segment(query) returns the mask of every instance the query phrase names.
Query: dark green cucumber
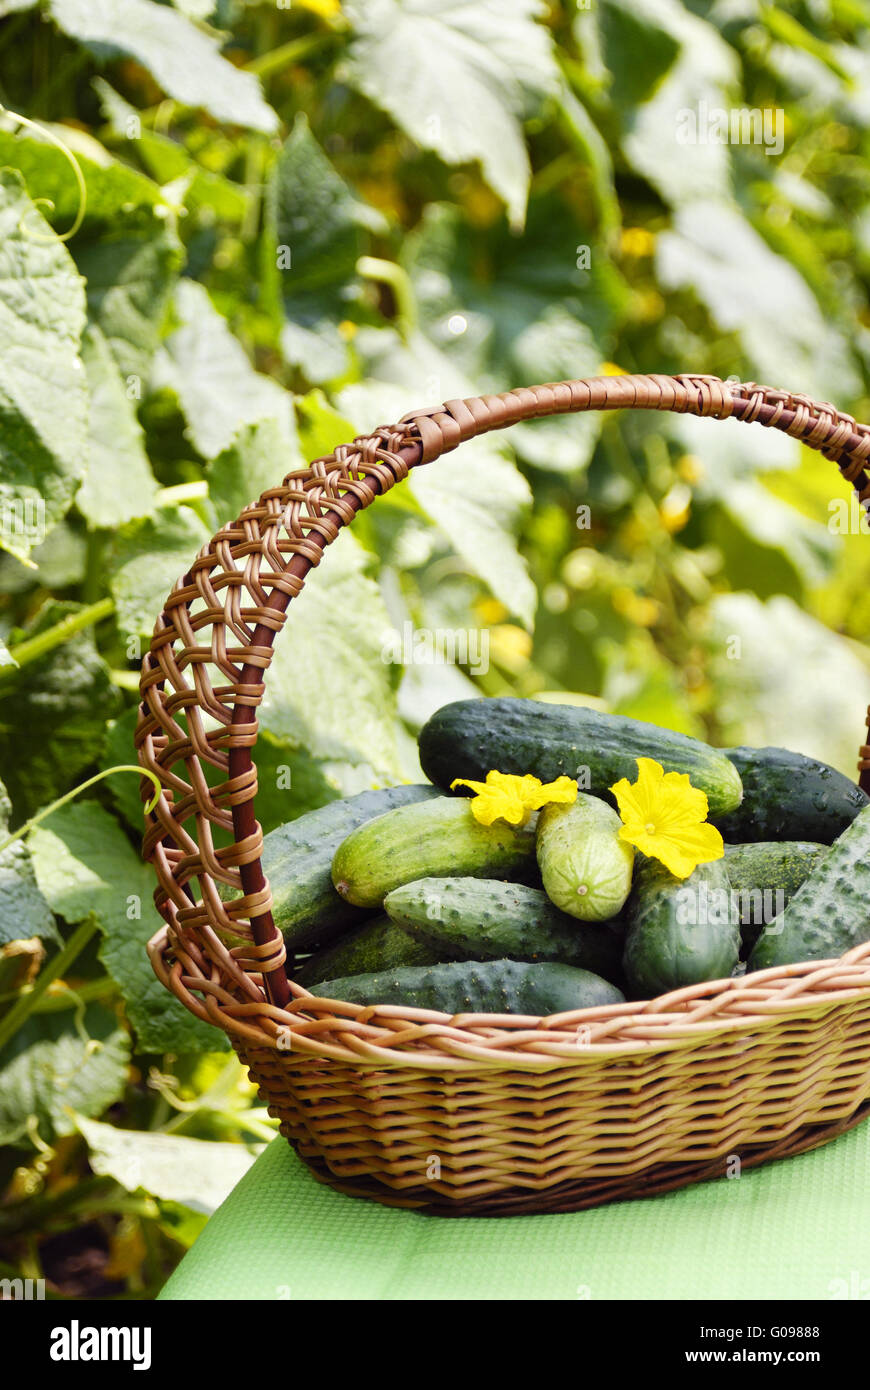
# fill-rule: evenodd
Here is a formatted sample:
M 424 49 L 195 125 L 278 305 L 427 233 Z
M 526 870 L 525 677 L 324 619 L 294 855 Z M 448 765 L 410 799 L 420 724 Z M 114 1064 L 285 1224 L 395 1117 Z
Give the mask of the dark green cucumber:
M 445 949 L 438 950 L 434 945 L 403 930 L 384 914 L 363 922 L 332 943 L 309 957 L 294 972 L 293 980 L 309 988 L 324 979 L 393 969 L 399 966 L 423 966 L 457 958 Z
M 804 841 L 760 841 L 725 846 L 725 864 L 739 917 L 744 950 L 753 946 L 763 928 L 781 913 L 804 881 L 828 851 L 828 846 Z
M 634 848 L 619 837 L 623 823 L 615 810 L 598 797 L 579 793 L 572 804 L 549 804 L 540 812 L 536 834 L 536 853 L 545 891 L 555 905 L 571 916 L 586 922 L 601 922 L 615 917 L 623 907 L 631 888 L 634 857 Z
M 723 750 L 737 769 L 743 782 L 744 798 L 739 807 L 725 814 L 711 812 L 710 818 L 727 840 L 734 842 L 789 840 L 811 841 L 830 845 L 868 803 L 868 797 L 855 783 L 838 771 L 815 759 L 781 748 L 737 747 Z
M 503 820 L 486 827 L 474 819 L 467 799 L 442 797 L 390 811 L 351 833 L 337 849 L 332 868 L 333 882 L 342 897 L 359 906 L 379 907 L 392 889 L 419 878 L 461 875 L 492 877 L 517 875 L 535 865 L 535 843 L 533 830 L 513 827 Z
M 578 780 L 582 789 L 614 803 L 609 787 L 623 776 L 634 782 L 638 774 L 636 757 L 649 757 L 659 761 L 666 771 L 688 773 L 693 786 L 706 791 L 711 812 L 722 813 L 734 810 L 740 803 L 742 791 L 738 770 L 725 754 L 695 739 L 646 723 L 580 706 L 559 705 L 514 698 L 485 698 L 455 702 L 442 707 L 424 726 L 419 737 L 420 762 L 428 778 L 447 790 L 455 778 L 483 780 L 490 769 L 516 774 L 533 774 L 546 783 L 564 775 Z
M 619 925 L 582 924 L 558 909 L 542 891 L 523 885 L 495 880 L 462 877 L 421 879 L 397 888 L 387 895 L 384 905 L 393 922 L 413 939 L 441 950 L 441 960 L 508 958 L 523 961 L 557 962 L 583 968 L 612 981 L 620 979 L 623 933 Z
M 273 894 L 273 918 L 283 935 L 288 950 L 297 951 L 327 943 L 366 915 L 343 900 L 333 888 L 331 866 L 336 849 L 352 831 L 393 808 L 423 801 L 439 796 L 435 788 L 421 784 L 366 791 L 355 796 L 330 803 L 271 831 L 263 840 L 262 865 Z
M 321 982 L 313 992 L 319 997 L 364 1004 L 393 1004 L 440 1011 L 451 1015 L 473 1013 L 545 1016 L 623 1002 L 624 996 L 615 986 L 587 971 L 562 964 L 491 960 L 447 963 L 426 967 L 406 967 L 383 973 L 377 972 Z
M 866 806 L 842 833 L 794 895 L 783 913 L 763 931 L 750 957 L 748 970 L 753 971 L 779 965 L 838 957 L 855 946 L 870 941 L 870 806 Z
M 634 884 L 626 909 L 627 932 L 623 966 L 632 998 L 650 998 L 682 987 L 729 976 L 739 960 L 740 937 L 739 922 L 734 920 L 729 881 L 723 859 L 699 865 L 686 880 L 678 880 L 658 860 L 637 856 Z

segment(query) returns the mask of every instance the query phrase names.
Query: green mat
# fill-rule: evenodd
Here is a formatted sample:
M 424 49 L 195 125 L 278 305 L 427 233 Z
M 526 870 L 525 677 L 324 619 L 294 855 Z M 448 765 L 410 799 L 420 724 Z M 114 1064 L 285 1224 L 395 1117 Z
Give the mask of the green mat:
M 648 1299 L 827 1299 L 855 1294 L 870 1277 L 870 1123 L 865 1123 L 822 1149 L 746 1172 L 741 1178 L 699 1184 L 665 1196 L 568 1214 L 488 1219 L 440 1219 L 344 1196 L 316 1182 L 283 1139 L 275 1139 L 218 1210 L 163 1290 L 164 1299 Z

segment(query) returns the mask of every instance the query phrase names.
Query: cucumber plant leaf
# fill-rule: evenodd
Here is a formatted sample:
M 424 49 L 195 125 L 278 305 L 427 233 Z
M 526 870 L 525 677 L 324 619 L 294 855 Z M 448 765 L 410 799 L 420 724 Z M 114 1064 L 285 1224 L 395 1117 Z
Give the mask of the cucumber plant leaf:
M 117 623 L 125 637 L 150 638 L 155 621 L 176 581 L 188 571 L 199 550 L 210 538 L 212 533 L 192 508 L 185 506 L 156 508 L 151 517 L 129 522 L 118 530 L 108 560 L 109 583 L 116 606 Z
M 38 888 L 28 848 L 23 840 L 16 840 L 0 854 L 0 946 L 16 940 L 37 937 L 58 942 L 59 938 L 51 909 Z M 12 813 L 12 806 L 5 787 L 0 781 L 0 841 L 6 838 Z
M 93 527 L 114 528 L 133 518 L 149 515 L 154 510 L 157 488 L 146 453 L 143 434 L 135 409 L 104 336 L 96 325 L 90 325 L 85 333 L 82 352 L 90 393 L 88 470 L 76 497 L 77 508 Z
M 218 1051 L 229 1045 L 223 1032 L 197 1019 L 156 979 L 144 947 L 161 924 L 153 904 L 154 870 L 141 860 L 115 819 L 95 801 L 79 801 L 62 807 L 31 833 L 28 841 L 39 886 L 54 912 L 72 924 L 94 914 L 102 931 L 100 957 L 124 996 L 127 1013 L 142 1050 L 156 1052 Z
M 76 247 L 75 254 L 79 270 L 86 279 L 89 315 L 104 334 L 129 391 L 144 395 L 167 311 L 183 257 L 178 239 L 170 228 L 160 226 L 159 230 L 126 231 L 123 224 L 95 240 Z

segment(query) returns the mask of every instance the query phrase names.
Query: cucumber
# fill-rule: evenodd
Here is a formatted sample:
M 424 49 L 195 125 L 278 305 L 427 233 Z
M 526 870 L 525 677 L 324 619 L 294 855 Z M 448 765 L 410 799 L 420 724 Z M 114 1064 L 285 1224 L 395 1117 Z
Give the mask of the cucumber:
M 866 806 L 843 832 L 801 885 L 782 914 L 763 931 L 750 957 L 748 968 L 753 971 L 777 965 L 838 957 L 855 946 L 870 941 L 870 806 Z
M 403 930 L 384 914 L 365 921 L 334 942 L 312 955 L 295 970 L 293 977 L 297 983 L 310 987 L 324 979 L 392 969 L 399 966 L 428 965 L 456 958 L 449 951 L 417 938 Z
M 269 881 L 273 896 L 273 919 L 283 934 L 288 951 L 299 951 L 328 942 L 366 915 L 336 894 L 331 877 L 331 865 L 336 849 L 352 831 L 392 808 L 420 802 L 440 796 L 434 787 L 420 784 L 366 791 L 352 797 L 332 802 L 271 831 L 264 837 L 262 856 L 263 871 Z
M 472 1013 L 545 1016 L 624 1002 L 624 997 L 618 989 L 590 972 L 561 964 L 493 960 L 446 963 L 427 967 L 407 967 L 320 982 L 315 991 L 318 997 L 339 999 L 354 1003 L 390 1004 L 435 1010 L 452 1015 Z
M 739 912 L 743 947 L 751 949 L 763 928 L 782 912 L 797 890 L 827 852 L 828 846 L 804 841 L 762 841 L 725 846 L 725 863 L 734 901 Z
M 532 829 L 516 828 L 501 820 L 488 827 L 476 822 L 466 798 L 440 797 L 387 812 L 351 833 L 337 849 L 332 868 L 333 884 L 344 899 L 361 907 L 380 907 L 391 890 L 420 877 L 463 875 L 486 877 L 511 876 L 534 866 L 535 842 Z
M 568 914 L 583 921 L 600 922 L 614 917 L 622 909 L 631 888 L 634 851 L 632 846 L 618 837 L 623 823 L 615 810 L 597 797 L 580 793 L 573 804 L 551 804 L 544 807 L 539 816 L 536 835 L 536 853 L 545 891 L 554 904 Z
M 734 842 L 797 840 L 832 844 L 868 803 L 868 797 L 855 783 L 838 771 L 819 761 L 783 748 L 769 747 L 738 747 L 723 750 L 738 770 L 744 786 L 744 799 L 739 807 L 725 814 L 709 815 L 725 839 Z
M 693 984 L 728 977 L 739 961 L 740 931 L 732 909 L 729 879 L 722 859 L 699 865 L 686 880 L 678 880 L 658 860 L 637 856 L 634 885 L 626 910 L 628 926 L 623 965 L 631 997 L 645 999 Z
M 621 778 L 637 779 L 637 756 L 656 758 L 665 769 L 689 774 L 692 785 L 706 792 L 711 812 L 722 813 L 736 809 L 743 795 L 738 771 L 726 754 L 692 738 L 646 723 L 580 706 L 566 706 L 513 698 L 482 698 L 455 702 L 440 708 L 422 729 L 419 738 L 420 762 L 430 780 L 446 789 L 456 777 L 482 781 L 490 769 L 517 774 L 533 774 L 547 783 L 565 774 L 580 781 L 581 788 L 612 803 L 611 785 Z
M 387 895 L 384 906 L 391 919 L 413 939 L 441 950 L 443 960 L 507 958 L 523 961 L 559 962 L 586 969 L 611 981 L 620 980 L 623 934 L 617 925 L 582 925 L 557 909 L 544 892 L 521 884 L 464 877 L 460 878 L 425 878 L 399 887 Z

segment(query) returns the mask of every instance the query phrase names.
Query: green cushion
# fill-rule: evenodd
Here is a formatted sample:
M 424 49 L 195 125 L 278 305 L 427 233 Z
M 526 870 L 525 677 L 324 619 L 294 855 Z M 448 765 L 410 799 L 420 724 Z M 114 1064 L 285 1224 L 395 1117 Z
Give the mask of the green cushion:
M 578 1213 L 504 1218 L 437 1218 L 344 1196 L 317 1182 L 282 1139 L 272 1142 L 210 1221 L 163 1290 L 165 1299 L 645 1299 L 828 1299 L 848 1292 L 848 1281 L 867 1268 L 866 1233 L 870 1226 L 870 1122 L 820 1149 L 747 1172 L 741 1177 L 698 1184 L 658 1198 L 619 1203 Z

